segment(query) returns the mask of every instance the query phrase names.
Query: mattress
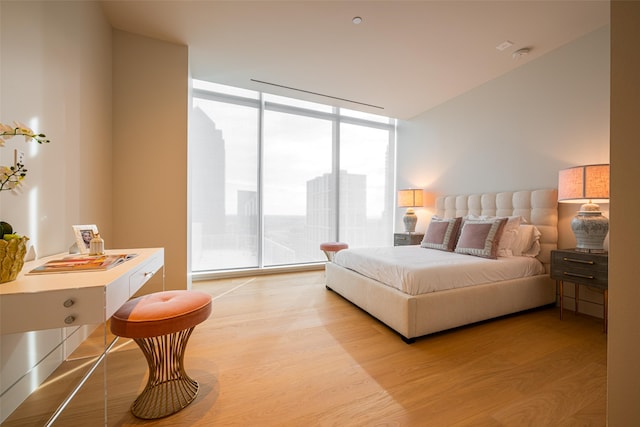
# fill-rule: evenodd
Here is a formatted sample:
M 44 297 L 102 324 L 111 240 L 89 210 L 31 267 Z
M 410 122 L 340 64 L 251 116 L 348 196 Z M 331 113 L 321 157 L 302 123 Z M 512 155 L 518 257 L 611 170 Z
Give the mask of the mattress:
M 357 248 L 340 251 L 336 254 L 333 262 L 372 279 L 411 295 L 418 295 L 451 289 L 545 274 L 545 267 L 537 258 L 520 256 L 502 257 L 495 259 L 488 259 L 475 256 L 424 248 L 417 246 L 395 246 L 391 247 Z

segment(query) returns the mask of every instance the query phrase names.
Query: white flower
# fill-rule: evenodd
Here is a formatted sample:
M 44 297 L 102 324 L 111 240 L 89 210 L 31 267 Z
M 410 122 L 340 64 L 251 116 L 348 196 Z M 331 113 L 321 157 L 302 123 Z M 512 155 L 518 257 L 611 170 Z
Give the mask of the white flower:
M 21 135 L 25 137 L 25 141 L 27 142 L 32 139 L 41 144 L 50 142 L 44 134 L 37 134 L 31 129 L 22 123 L 14 121 L 14 126 L 12 127 L 8 125 L 0 123 L 0 135 L 4 141 L 17 135 Z
M 22 123 L 15 121 L 13 127 L 0 122 L 0 147 L 4 146 L 4 141 L 9 139 L 16 135 L 20 135 L 24 136 L 26 143 L 32 139 L 41 144 L 50 142 L 43 133 L 37 134 L 31 129 Z M 14 166 L 0 166 L 0 191 L 9 190 L 15 190 L 26 176 L 27 170 L 21 163 Z
M 0 123 L 0 146 L 4 146 L 4 141 L 9 139 L 13 137 L 14 135 L 14 129 L 11 127 L 7 125 Z
M 28 142 L 37 135 L 33 132 L 34 131 L 22 123 L 17 121 L 14 121 L 15 130 L 15 134 L 18 135 L 23 135 L 25 139 L 25 142 Z

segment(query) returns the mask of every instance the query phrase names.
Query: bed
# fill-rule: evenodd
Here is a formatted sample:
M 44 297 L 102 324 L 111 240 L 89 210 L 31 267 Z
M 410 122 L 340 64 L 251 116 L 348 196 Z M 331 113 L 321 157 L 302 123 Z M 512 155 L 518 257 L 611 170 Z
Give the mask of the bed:
M 380 248 L 347 249 L 336 254 L 334 261 L 326 264 L 326 287 L 340 295 L 394 330 L 408 343 L 421 336 L 546 305 L 556 304 L 555 283 L 549 276 L 551 250 L 556 249 L 558 237 L 557 190 L 553 189 L 534 190 L 437 197 L 435 216 L 444 220 L 458 218 L 477 219 L 520 218 L 521 222 L 516 230 L 535 229 L 538 236 L 535 256 L 527 256 L 540 266 L 529 275 L 513 277 L 486 275 L 474 284 L 465 283 L 464 275 L 456 278 L 450 269 L 441 282 L 456 282 L 447 289 L 435 290 L 423 283 L 416 285 L 416 278 L 410 274 L 421 261 L 411 257 L 429 252 L 442 256 L 448 253 L 452 259 L 442 262 L 457 265 L 458 260 L 477 260 L 482 257 L 417 246 L 403 246 Z M 362 260 L 371 255 L 369 268 L 351 265 L 354 258 Z M 483 259 L 482 263 L 500 264 L 500 260 L 510 254 L 502 253 L 494 259 Z M 388 263 L 391 269 L 385 269 L 383 274 L 369 271 L 377 269 L 370 266 Z M 484 275 L 472 272 L 465 273 L 467 278 Z

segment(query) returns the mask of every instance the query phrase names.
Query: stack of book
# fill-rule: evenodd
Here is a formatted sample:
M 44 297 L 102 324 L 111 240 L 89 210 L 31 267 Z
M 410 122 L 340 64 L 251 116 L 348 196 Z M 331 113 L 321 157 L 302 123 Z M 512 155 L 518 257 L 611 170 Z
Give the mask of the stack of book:
M 99 271 L 104 271 L 112 268 L 136 256 L 136 254 L 106 254 L 93 256 L 87 255 L 75 255 L 49 261 L 38 267 L 37 267 L 26 274 L 38 274 L 59 273 L 76 272 Z

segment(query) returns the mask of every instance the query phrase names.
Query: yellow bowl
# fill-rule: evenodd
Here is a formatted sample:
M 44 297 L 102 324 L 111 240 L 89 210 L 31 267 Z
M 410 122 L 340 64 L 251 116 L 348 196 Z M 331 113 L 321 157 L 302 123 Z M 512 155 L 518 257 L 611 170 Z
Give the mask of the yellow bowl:
M 8 240 L 0 239 L 0 283 L 3 283 L 15 280 L 17 276 L 20 272 L 24 264 L 24 260 L 27 248 L 26 242 L 30 239 L 27 237 L 21 237 Z

